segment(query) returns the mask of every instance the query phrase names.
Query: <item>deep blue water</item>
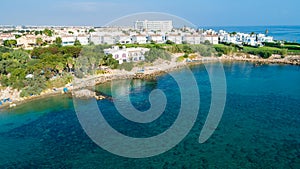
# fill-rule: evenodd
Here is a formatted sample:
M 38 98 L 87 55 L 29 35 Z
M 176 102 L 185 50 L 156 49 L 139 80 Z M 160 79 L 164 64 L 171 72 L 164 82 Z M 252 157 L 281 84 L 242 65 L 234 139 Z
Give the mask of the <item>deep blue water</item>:
M 221 121 L 217 129 L 209 140 L 203 144 L 199 144 L 198 139 L 210 106 L 211 90 L 208 74 L 203 65 L 195 66 L 191 68 L 197 81 L 201 98 L 198 118 L 189 134 L 174 148 L 157 156 L 141 159 L 134 159 L 117 156 L 106 151 L 99 147 L 86 135 L 81 126 L 74 111 L 72 98 L 66 95 L 47 98 L 30 102 L 8 110 L 0 110 L 0 168 L 292 168 L 296 169 L 300 167 L 300 67 L 288 65 L 262 65 L 258 66 L 251 63 L 238 62 L 240 63 L 224 63 L 227 85 L 227 99 L 224 113 Z M 147 110 L 150 106 L 147 95 L 154 89 L 160 89 L 164 91 L 168 100 L 166 109 L 162 116 L 148 124 L 140 124 L 132 122 L 122 117 L 113 106 L 113 100 L 107 99 L 97 102 L 105 118 L 111 126 L 123 134 L 134 137 L 149 137 L 161 133 L 172 125 L 177 116 L 180 105 L 180 94 L 178 90 L 178 86 L 172 77 L 164 74 L 155 81 L 134 80 L 131 84 L 130 96 L 134 106 L 140 110 Z M 111 94 L 109 89 L 110 83 L 100 85 L 96 88 L 106 94 Z M 184 70 L 180 70 L 174 73 L 184 76 Z
M 249 33 L 253 32 L 258 33 L 265 33 L 265 32 L 267 28 L 269 32 L 268 34 L 269 36 L 273 36 L 275 40 L 283 40 L 287 41 L 296 42 L 300 43 L 300 26 L 224 26 L 222 27 L 205 27 L 205 29 L 212 29 L 217 31 L 220 30 L 224 30 L 228 32 L 238 32 Z

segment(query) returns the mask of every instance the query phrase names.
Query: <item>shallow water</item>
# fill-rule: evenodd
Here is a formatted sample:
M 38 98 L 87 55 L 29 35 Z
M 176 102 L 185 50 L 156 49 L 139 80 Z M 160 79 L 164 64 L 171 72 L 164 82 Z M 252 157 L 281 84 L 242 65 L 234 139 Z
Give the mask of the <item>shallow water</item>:
M 66 95 L 47 98 L 30 102 L 9 110 L 0 110 L 0 168 L 300 168 L 300 67 L 288 65 L 266 65 L 256 66 L 251 63 L 223 63 L 227 82 L 227 99 L 224 113 L 221 121 L 217 129 L 209 140 L 203 144 L 199 144 L 198 139 L 210 106 L 211 92 L 208 75 L 203 65 L 196 66 L 191 68 L 198 83 L 201 97 L 200 110 L 197 120 L 189 134 L 174 148 L 157 156 L 141 159 L 134 159 L 117 156 L 106 151 L 96 145 L 84 132 L 78 120 L 74 110 L 72 98 Z M 164 75 L 153 81 L 134 80 L 131 84 L 130 96 L 134 106 L 139 110 L 147 110 L 150 106 L 148 99 L 149 93 L 154 89 L 160 89 L 164 91 L 168 100 L 166 109 L 162 116 L 149 124 L 137 124 L 122 117 L 115 108 L 112 100 L 100 100 L 98 104 L 105 118 L 111 126 L 120 132 L 129 136 L 142 138 L 159 134 L 169 128 L 177 117 L 180 106 L 180 95 L 176 82 L 168 75 Z M 111 94 L 109 90 L 110 84 L 108 83 L 96 87 L 100 91 L 109 95 Z M 184 75 L 184 69 L 176 73 Z

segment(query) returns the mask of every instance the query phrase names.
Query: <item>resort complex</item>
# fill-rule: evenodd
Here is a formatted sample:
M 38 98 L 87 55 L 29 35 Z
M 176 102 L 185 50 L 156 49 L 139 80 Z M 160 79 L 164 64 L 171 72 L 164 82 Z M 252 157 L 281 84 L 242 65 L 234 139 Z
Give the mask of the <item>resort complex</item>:
M 71 27 L 49 26 L 0 26 L 0 44 L 8 47 L 30 49 L 39 46 L 47 46 L 53 44 L 58 38 L 61 42 L 62 46 L 66 46 L 79 44 L 83 45 L 94 44 L 96 45 L 101 44 L 148 44 L 153 43 L 162 44 L 168 42 L 168 43 L 183 44 L 201 44 L 206 42 L 211 44 L 226 43 L 232 43 L 238 45 L 263 46 L 263 42 L 273 42 L 273 37 L 260 33 L 251 33 L 227 32 L 223 30 L 215 31 L 211 29 L 207 30 L 197 28 L 193 28 L 184 26 L 180 28 L 174 28 L 172 20 L 158 21 L 143 20 L 145 21 L 136 21 L 132 27 L 117 26 L 105 27 Z

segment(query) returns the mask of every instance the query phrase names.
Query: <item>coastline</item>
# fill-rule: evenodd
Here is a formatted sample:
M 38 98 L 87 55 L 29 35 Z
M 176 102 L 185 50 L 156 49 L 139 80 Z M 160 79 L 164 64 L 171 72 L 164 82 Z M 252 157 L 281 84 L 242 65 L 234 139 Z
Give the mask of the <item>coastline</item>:
M 248 56 L 232 56 L 224 55 L 220 57 L 203 57 L 199 56 L 198 58 L 191 62 L 176 62 L 174 58 L 170 61 L 160 60 L 154 62 L 153 66 L 148 66 L 144 68 L 143 72 L 140 72 L 140 69 L 136 67 L 130 72 L 122 70 L 113 70 L 111 74 L 103 74 L 99 75 L 89 76 L 83 79 L 74 79 L 73 84 L 68 84 L 64 87 L 59 88 L 54 91 L 49 89 L 43 92 L 39 95 L 16 99 L 9 103 L 5 103 L 2 105 L 0 105 L 0 110 L 3 109 L 12 108 L 31 101 L 47 97 L 50 97 L 64 94 L 71 94 L 73 97 L 75 92 L 81 90 L 81 89 L 112 81 L 112 80 L 133 79 L 137 79 L 152 80 L 157 77 L 172 71 L 178 70 L 187 66 L 198 65 L 211 62 L 234 62 L 238 61 L 245 62 L 250 62 L 264 64 L 281 64 L 300 65 L 300 56 L 289 56 L 282 58 L 276 56 L 266 59 L 260 58 L 254 55 Z M 66 87 L 70 90 L 66 93 L 62 90 Z M 101 99 L 106 98 L 103 96 L 97 96 Z

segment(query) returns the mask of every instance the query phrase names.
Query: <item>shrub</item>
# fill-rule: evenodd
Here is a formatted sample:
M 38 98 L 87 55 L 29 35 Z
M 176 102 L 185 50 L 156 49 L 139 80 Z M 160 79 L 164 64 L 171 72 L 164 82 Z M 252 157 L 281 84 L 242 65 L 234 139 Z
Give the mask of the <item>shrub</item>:
M 212 54 L 216 52 L 214 48 L 210 45 L 206 45 L 200 44 L 198 45 L 191 45 L 190 47 L 193 51 L 194 52 L 200 54 L 201 56 L 208 57 L 214 55 Z
M 262 58 L 266 58 L 265 59 L 270 57 L 272 54 L 270 51 L 259 51 L 258 55 L 262 57 Z
M 183 56 L 183 58 L 188 58 L 189 55 L 185 53 Z
M 178 57 L 176 61 L 179 62 L 183 62 L 185 59 L 185 57 L 183 56 L 179 56 L 181 57 Z
M 146 52 L 145 55 L 145 60 L 148 62 L 153 62 L 157 59 L 160 58 L 166 60 L 171 60 L 171 57 L 169 53 L 162 49 L 155 48 L 151 48 L 150 51 Z
M 125 62 L 119 65 L 118 66 L 117 68 L 121 70 L 123 69 L 127 71 L 131 71 L 133 69 L 134 65 L 132 62 Z
M 232 54 L 238 50 L 234 47 L 232 46 L 226 46 L 222 44 L 218 44 L 220 45 L 215 45 L 213 46 L 216 51 L 226 55 L 228 55 Z

